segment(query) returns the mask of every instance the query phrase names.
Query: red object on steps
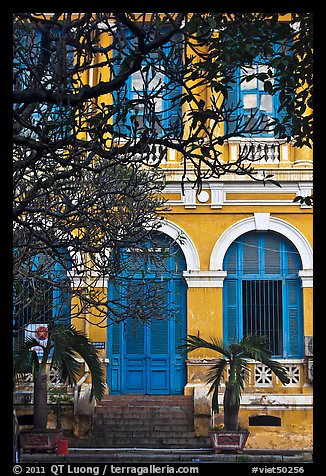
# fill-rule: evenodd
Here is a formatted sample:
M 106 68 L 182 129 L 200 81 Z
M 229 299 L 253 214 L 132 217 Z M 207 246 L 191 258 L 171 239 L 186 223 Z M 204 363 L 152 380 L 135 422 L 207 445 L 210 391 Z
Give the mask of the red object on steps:
M 57 452 L 56 450 L 57 455 L 67 455 L 68 453 L 68 440 L 59 440 L 58 443 Z

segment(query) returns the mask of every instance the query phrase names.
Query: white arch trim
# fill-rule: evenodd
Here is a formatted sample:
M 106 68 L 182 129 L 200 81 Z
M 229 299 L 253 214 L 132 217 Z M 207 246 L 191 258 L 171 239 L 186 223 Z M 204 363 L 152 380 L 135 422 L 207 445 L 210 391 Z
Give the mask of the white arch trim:
M 291 241 L 298 251 L 301 258 L 303 270 L 313 270 L 313 253 L 310 245 L 308 241 L 296 227 L 279 218 L 271 217 L 269 213 L 257 213 L 252 217 L 244 219 L 236 223 L 226 230 L 220 237 L 215 244 L 211 254 L 210 263 L 210 270 L 222 270 L 224 257 L 230 245 L 241 235 L 250 231 L 257 230 L 269 230 L 277 232 L 286 237 Z
M 186 260 L 187 270 L 200 270 L 200 262 L 198 253 L 196 247 L 191 239 L 182 229 L 172 222 L 165 219 L 160 222 L 160 227 L 158 231 L 162 232 L 169 236 L 179 245 L 183 252 Z

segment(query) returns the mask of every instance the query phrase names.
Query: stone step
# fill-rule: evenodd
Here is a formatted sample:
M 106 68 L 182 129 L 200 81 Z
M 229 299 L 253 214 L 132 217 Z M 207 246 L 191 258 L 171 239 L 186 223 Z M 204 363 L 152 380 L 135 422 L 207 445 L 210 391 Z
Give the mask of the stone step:
M 91 430 L 88 438 L 77 443 L 79 447 L 118 448 L 201 448 L 210 444 L 209 438 L 199 438 L 195 437 L 193 421 L 194 411 L 192 396 L 175 396 L 129 395 L 117 396 L 107 395 L 96 407 Z
M 174 405 L 172 406 L 159 406 L 149 405 L 143 406 L 139 405 L 135 405 L 129 404 L 131 405 L 120 406 L 116 405 L 112 406 L 97 406 L 95 411 L 105 412 L 109 413 L 110 412 L 124 412 L 132 410 L 143 411 L 141 412 L 152 411 L 167 413 L 173 411 L 182 411 L 188 413 L 193 412 L 193 407 L 187 406 L 188 407 Z
M 112 436 L 111 438 L 107 437 L 105 438 L 93 437 L 87 441 L 83 440 L 76 442 L 74 446 L 78 447 L 111 448 L 193 448 L 210 447 L 210 441 L 208 438 L 188 437 L 161 437 L 157 438 L 151 437 L 128 437 Z
M 97 407 L 109 408 L 116 407 L 122 408 L 125 407 L 157 407 L 161 408 L 174 406 L 183 408 L 193 408 L 193 401 L 192 397 L 188 398 L 188 396 L 184 397 L 174 397 L 165 399 L 161 397 L 157 398 L 133 398 L 135 397 L 128 398 L 124 398 L 119 396 L 115 396 L 110 398 L 105 397 L 99 402 Z
M 145 412 L 134 409 L 112 411 L 108 412 L 102 410 L 96 409 L 94 416 L 94 418 L 105 419 L 141 419 L 143 420 L 147 418 L 150 419 L 166 420 L 173 419 L 182 419 L 189 420 L 193 419 L 193 412 L 185 412 L 181 409 L 177 410 L 175 409 L 171 411 L 167 412 L 152 409 Z
M 140 427 L 136 429 L 125 428 L 119 428 L 119 431 L 113 431 L 105 427 L 99 427 L 92 430 L 92 437 L 102 437 L 107 438 L 114 437 L 116 434 L 120 437 L 129 437 L 133 438 L 144 437 L 161 437 L 163 438 L 173 436 L 173 438 L 183 437 L 187 438 L 191 438 L 195 437 L 193 429 L 188 429 L 179 431 L 175 430 L 164 431 L 160 429 L 158 430 L 146 430 Z
M 116 432 L 121 429 L 125 428 L 131 431 L 148 431 L 157 432 L 188 431 L 193 431 L 193 422 L 181 423 L 162 422 L 155 424 L 145 421 L 137 425 L 134 420 L 130 420 L 130 423 L 126 422 L 116 422 L 104 424 L 101 424 L 101 422 L 94 422 L 92 432 L 103 431 L 103 429 Z
M 69 444 L 69 451 L 68 455 L 60 455 L 43 453 L 35 454 L 22 454 L 21 458 L 23 463 L 35 464 L 52 463 L 58 464 L 77 463 L 83 464 L 88 463 L 119 463 L 120 465 L 131 464 L 137 465 L 152 464 L 156 473 L 162 473 L 166 474 L 167 465 L 171 465 L 171 463 L 180 464 L 190 463 L 198 469 L 195 474 L 202 473 L 197 463 L 211 463 L 216 465 L 216 463 L 241 463 L 245 460 L 253 465 L 271 463 L 277 463 L 283 465 L 287 464 L 294 465 L 303 464 L 305 468 L 309 473 L 307 463 L 313 463 L 313 456 L 311 451 L 289 450 L 257 450 L 245 449 L 243 454 L 215 454 L 210 445 L 201 449 L 189 449 L 185 450 L 175 449 L 141 449 L 131 448 L 127 449 L 83 447 L 77 448 Z M 245 473 L 244 464 L 239 466 L 239 474 Z M 164 464 L 164 468 L 159 467 L 159 464 Z M 172 472 L 177 473 L 179 469 L 176 469 Z M 188 473 L 191 473 L 190 467 Z M 184 468 L 182 472 L 186 472 Z
M 105 404 L 98 404 L 96 408 L 97 410 L 100 409 L 106 411 L 110 411 L 119 409 L 123 410 L 127 410 L 132 408 L 136 408 L 140 410 L 146 411 L 146 409 L 159 409 L 163 411 L 169 411 L 177 408 L 186 411 L 193 411 L 193 405 L 188 404 L 186 405 L 176 405 L 178 404 L 169 405 L 151 404 L 143 402 L 143 403 L 140 402 L 136 404 L 131 403 L 127 404 L 120 405 L 117 403 L 112 404 L 108 402 Z
M 148 411 L 153 410 L 165 412 L 180 410 L 187 412 L 193 412 L 193 405 L 185 405 L 187 406 L 179 405 L 159 405 L 151 404 L 151 405 L 143 403 L 134 404 L 130 403 L 131 404 L 120 405 L 116 404 L 112 405 L 110 404 L 104 405 L 100 405 L 100 404 L 96 406 L 96 410 L 104 411 L 108 412 L 113 411 L 127 411 L 131 409 L 137 409 L 137 411 Z
M 118 402 L 142 401 L 151 402 L 149 401 L 156 402 L 163 402 L 163 404 L 168 404 L 172 402 L 192 402 L 193 400 L 192 395 L 150 395 L 136 394 L 116 395 L 108 394 L 103 396 L 101 402 L 113 401 Z

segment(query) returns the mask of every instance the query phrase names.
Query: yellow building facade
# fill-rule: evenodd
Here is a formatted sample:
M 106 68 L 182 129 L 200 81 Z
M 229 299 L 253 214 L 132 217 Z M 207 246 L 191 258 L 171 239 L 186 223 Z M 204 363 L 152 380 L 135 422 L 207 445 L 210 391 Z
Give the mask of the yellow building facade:
M 214 337 L 226 339 L 232 305 L 237 315 L 235 328 L 245 326 L 244 295 L 244 282 L 273 282 L 275 287 L 281 289 L 282 273 L 275 271 L 245 278 L 246 249 L 252 248 L 259 263 L 266 250 L 277 254 L 281 261 L 295 256 L 295 264 L 288 279 L 296 282 L 297 302 L 291 306 L 291 295 L 284 303 L 286 290 L 282 288 L 282 297 L 275 298 L 273 305 L 282 306 L 281 323 L 268 325 L 271 333 L 280 332 L 277 359 L 286 366 L 291 381 L 285 387 L 262 365 L 253 361 L 250 365 L 251 372 L 246 381 L 240 409 L 240 424 L 250 429 L 248 448 L 289 448 L 312 449 L 313 374 L 312 369 L 313 356 L 312 341 L 313 330 L 312 299 L 313 268 L 312 253 L 312 207 L 294 200 L 296 196 L 312 195 L 312 151 L 307 148 L 296 148 L 290 143 L 270 137 L 255 138 L 233 137 L 221 146 L 221 163 L 236 160 L 243 149 L 250 146 L 255 158 L 255 170 L 260 174 L 273 174 L 273 178 L 281 186 L 255 181 L 246 176 L 226 174 L 219 180 L 212 179 L 204 181 L 200 193 L 188 182 L 182 191 L 182 165 L 179 153 L 168 149 L 161 165 L 165 170 L 166 184 L 164 194 L 170 210 L 164 213 L 160 231 L 178 244 L 185 264 L 182 274 L 185 296 L 183 302 L 185 317 L 183 335 L 192 334 L 208 339 Z M 194 396 L 195 428 L 197 436 L 207 435 L 211 422 L 210 398 L 207 394 L 206 372 L 215 359 L 209 352 L 190 353 L 183 361 L 185 375 L 181 393 Z M 122 369 L 123 349 L 112 355 L 112 339 L 107 327 L 98 325 L 97 311 L 90 309 L 87 320 L 78 319 L 75 323 L 76 327 L 83 329 L 98 346 L 104 365 L 109 393 L 128 393 L 128 385 L 120 387 L 114 379 L 123 379 Z M 238 284 L 237 305 L 228 304 L 229 295 L 226 287 L 232 280 L 231 275 Z M 236 259 L 243 273 L 240 277 L 230 268 L 231 252 L 238 253 Z M 98 284 L 97 290 L 108 296 L 109 277 Z M 294 325 L 296 334 L 296 350 L 290 351 Z M 148 393 L 145 387 L 140 387 L 134 393 Z M 298 314 L 295 323 L 291 316 L 295 307 Z M 91 85 L 96 83 L 96 73 L 89 80 Z M 209 94 L 205 90 L 201 95 L 208 102 Z M 258 305 L 252 302 L 247 296 L 246 305 Z M 222 417 L 218 416 L 215 423 L 222 423 Z M 264 294 L 260 283 L 259 294 Z M 150 358 L 153 353 L 149 352 L 145 358 Z M 112 373 L 116 364 L 117 374 Z M 243 328 L 238 337 L 243 335 Z
M 287 368 L 291 384 L 284 386 L 261 365 L 254 362 L 250 363 L 251 371 L 243 395 L 240 413 L 240 424 L 251 429 L 247 447 L 258 448 L 275 447 L 308 449 L 312 447 L 312 357 L 311 343 L 312 339 L 312 208 L 293 201 L 296 195 L 311 195 L 312 183 L 312 157 L 304 151 L 304 159 L 300 159 L 303 151 L 294 150 L 290 144 L 279 144 L 280 149 L 287 148 L 286 152 L 270 164 L 262 163 L 261 168 L 270 170 L 282 188 L 232 177 L 219 181 L 206 181 L 199 195 L 191 186 L 185 190 L 185 196 L 181 191 L 181 170 L 177 162 L 167 161 L 167 177 L 166 196 L 172 209 L 165 214 L 161 231 L 176 240 L 181 235 L 183 239 L 180 245 L 187 265 L 183 273 L 187 288 L 186 305 L 187 333 L 207 338 L 215 337 L 223 338 L 223 288 L 227 273 L 224 266 L 224 258 L 231 245 L 247 233 L 274 233 L 292 243 L 300 258 L 301 267 L 298 273 L 301 285 L 302 301 L 302 329 L 300 337 L 303 351 L 300 357 L 279 359 Z M 195 425 L 197 435 L 206 435 L 211 423 L 210 399 L 207 395 L 206 372 L 212 362 L 212 356 L 205 352 L 189 355 L 186 361 L 187 379 L 183 393 L 194 395 Z M 88 332 L 92 341 L 105 342 L 105 350 L 101 350 L 105 365 L 109 370 L 107 331 L 88 324 Z M 266 416 L 278 418 L 277 425 L 268 423 Z M 259 417 L 254 425 L 250 425 L 253 417 Z M 225 148 L 234 149 L 234 142 Z M 106 285 L 102 293 L 107 294 Z

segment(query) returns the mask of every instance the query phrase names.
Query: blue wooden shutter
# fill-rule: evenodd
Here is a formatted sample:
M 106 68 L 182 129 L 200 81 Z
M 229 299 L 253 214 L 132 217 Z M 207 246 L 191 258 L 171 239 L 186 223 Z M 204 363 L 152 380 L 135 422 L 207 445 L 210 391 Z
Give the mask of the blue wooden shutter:
M 224 106 L 226 109 L 227 115 L 227 120 L 225 121 L 226 133 L 233 133 L 236 129 L 236 122 L 238 113 L 237 102 L 237 96 L 238 96 L 236 91 L 238 87 L 238 83 L 231 83 L 228 88 L 228 97 L 224 101 Z M 228 113 L 229 110 L 233 112 Z
M 182 93 L 182 86 L 176 82 L 172 82 L 169 86 L 169 90 L 166 103 L 163 108 L 168 110 L 167 118 L 165 126 L 170 130 L 170 127 L 173 131 L 175 136 L 179 136 L 182 132 L 182 122 L 181 120 L 182 110 L 180 102 Z M 175 35 L 166 47 L 167 56 L 171 55 L 171 61 L 173 61 L 176 70 L 180 70 L 182 67 L 182 44 L 180 35 Z
M 238 248 L 236 243 L 233 243 L 227 252 L 224 262 L 225 263 L 223 269 L 227 269 L 228 275 L 231 274 L 235 274 L 238 272 L 237 265 Z
M 117 323 L 113 323 L 112 326 L 112 353 L 115 354 L 119 354 L 120 352 L 120 345 L 121 347 L 120 341 L 121 327 L 122 325 Z
M 186 310 L 185 305 L 186 307 L 185 298 L 185 284 L 183 280 L 175 280 L 174 287 L 175 285 L 175 297 L 174 295 L 176 301 L 175 308 L 176 315 L 175 320 L 175 334 L 174 351 L 176 355 L 181 353 L 179 346 L 184 343 L 182 339 L 184 338 L 185 330 L 183 327 L 184 315 Z
M 180 85 L 176 84 L 169 93 L 166 108 L 164 105 L 163 108 L 168 110 L 167 114 L 166 125 L 165 125 L 168 130 L 173 130 L 175 136 L 179 136 L 182 132 L 181 123 L 181 106 L 180 104 L 182 89 Z
M 152 321 L 150 325 L 151 331 L 151 343 L 150 354 L 169 354 L 169 322 L 166 318 L 161 320 L 156 320 Z
M 112 349 L 111 347 L 112 354 L 120 354 L 120 336 L 122 324 L 117 323 L 113 323 L 109 328 L 111 331 L 111 343 Z M 118 313 L 119 306 L 118 305 L 119 300 L 121 299 L 120 286 L 110 283 L 108 289 L 108 294 L 109 294 L 108 298 L 110 302 L 110 305 L 114 311 L 114 312 Z M 118 317 L 113 314 L 112 315 L 112 321 Z M 110 314 L 109 319 L 110 321 Z
M 287 345 L 285 349 L 285 357 L 298 358 L 302 357 L 302 351 L 303 347 L 302 342 L 302 335 L 301 312 L 300 294 L 299 291 L 300 290 L 298 280 L 287 280 L 286 283 L 286 293 L 287 301 L 286 299 L 288 322 L 288 328 Z
M 126 321 L 126 350 L 127 354 L 138 354 L 143 355 L 145 351 L 144 347 L 145 343 L 144 323 L 136 319 L 128 318 Z
M 125 103 L 131 99 L 132 79 L 130 75 L 126 81 L 124 85 L 117 91 L 113 91 L 113 97 L 115 105 L 120 104 L 120 112 L 122 112 L 123 106 Z M 123 135 L 127 137 L 131 135 L 130 122 L 130 117 L 131 113 L 129 110 L 126 115 L 125 114 L 122 121 L 119 117 L 119 114 L 116 114 L 114 118 L 114 124 L 115 132 Z M 113 70 L 114 68 L 114 75 L 117 76 L 121 67 L 122 67 L 125 58 L 123 58 L 118 60 L 115 56 Z M 128 38 L 130 43 L 131 41 L 130 37 L 132 34 L 127 27 L 124 31 L 124 35 Z M 114 55 L 116 52 L 114 49 Z
M 168 314 L 166 311 L 164 316 L 162 314 L 162 320 L 155 320 L 151 321 L 150 326 L 150 337 L 151 335 L 150 352 L 152 354 L 169 354 L 169 325 Z M 160 289 L 167 294 L 164 295 L 165 306 L 168 306 L 168 301 L 169 297 L 168 290 L 168 282 L 163 282 L 165 283 L 160 283 Z
M 120 393 L 121 389 L 121 334 L 123 327 L 123 323 L 110 322 L 118 318 L 113 313 L 110 319 L 110 312 L 108 316 L 110 323 L 108 327 L 108 353 L 110 360 L 110 365 L 108 369 L 108 385 L 109 383 L 111 393 Z M 119 285 L 113 283 L 109 283 L 108 290 L 108 300 L 110 301 L 110 305 L 115 312 L 119 313 L 119 303 L 121 298 L 120 287 Z
M 281 270 L 280 265 L 281 267 L 280 256 L 280 241 L 279 237 L 269 234 L 264 237 L 264 258 L 265 256 L 264 265 L 264 270 L 266 274 L 281 274 Z
M 71 313 L 71 292 L 64 285 L 61 289 L 55 286 L 53 288 L 53 317 L 59 320 L 60 323 L 70 323 Z M 53 273 L 53 277 L 54 281 L 62 282 L 66 281 L 66 285 L 68 285 L 68 281 L 67 272 L 63 265 L 57 262 L 56 262 L 54 266 Z M 71 263 L 69 258 L 67 258 L 66 263 L 68 269 L 71 268 Z
M 225 311 L 226 319 L 224 333 L 224 339 L 228 345 L 229 344 L 238 340 L 239 330 L 237 325 L 238 317 L 238 284 L 237 280 L 229 279 L 225 279 L 225 295 L 224 293 L 225 300 Z
M 242 249 L 243 257 L 243 274 L 259 274 L 259 257 L 258 238 L 258 234 L 249 234 L 243 241 Z
M 130 121 L 130 112 L 128 112 L 121 120 L 118 114 L 115 115 L 114 120 L 114 126 L 116 133 L 126 136 L 131 136 Z M 122 105 L 128 100 L 130 100 L 131 96 L 131 89 L 132 81 L 130 76 L 124 85 L 119 90 L 113 93 L 114 100 L 116 104 L 120 104 L 120 109 L 122 109 Z M 117 74 L 119 70 L 121 62 L 117 62 L 114 68 L 115 70 L 115 74 Z
M 287 273 L 289 274 L 293 274 L 297 275 L 297 274 L 300 268 L 301 270 L 302 265 L 300 261 L 299 254 L 294 247 L 291 247 L 287 246 Z

